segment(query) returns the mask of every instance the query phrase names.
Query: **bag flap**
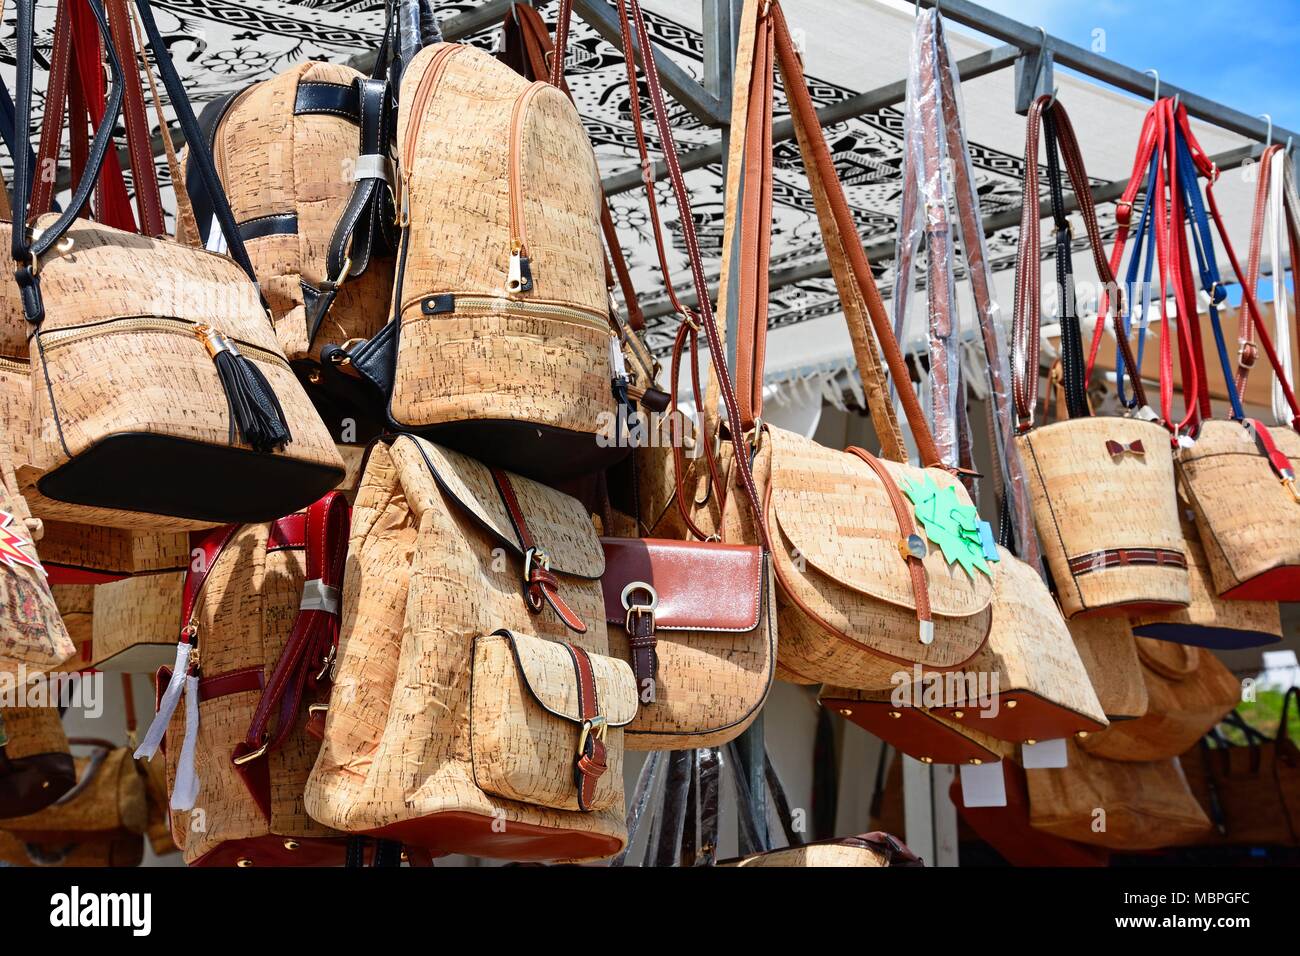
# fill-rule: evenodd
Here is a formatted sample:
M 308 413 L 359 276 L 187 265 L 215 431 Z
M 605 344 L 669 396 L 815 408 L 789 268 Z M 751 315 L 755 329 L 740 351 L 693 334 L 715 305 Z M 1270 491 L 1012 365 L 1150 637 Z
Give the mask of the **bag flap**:
M 911 579 L 899 549 L 901 534 L 887 491 L 870 466 L 852 454 L 829 449 L 774 427 L 765 432 L 773 443 L 768 513 L 792 552 L 838 584 L 880 600 L 909 609 L 916 608 Z M 969 574 L 959 565 L 949 566 L 939 548 L 931 545 L 924 560 L 932 612 L 949 617 L 967 617 L 984 611 L 993 599 L 994 581 L 980 572 Z M 884 465 L 902 489 L 905 482 L 928 475 L 939 488 L 954 486 L 960 503 L 971 505 L 969 494 L 956 478 L 943 471 L 884 461 Z
M 606 571 L 601 581 L 608 624 L 624 625 L 627 613 L 622 594 L 629 589 L 629 599 L 638 604 L 648 600 L 644 588 L 632 588 L 637 584 L 650 584 L 657 600 L 654 612 L 656 630 L 684 630 L 748 633 L 760 624 L 764 586 L 764 562 L 761 547 L 655 539 L 602 538 Z
M 576 577 L 597 580 L 604 572 L 604 556 L 593 524 L 583 505 L 576 499 L 532 480 L 510 473 L 509 479 L 536 546 L 549 557 L 551 570 Z M 412 436 L 402 436 L 392 445 L 394 457 L 407 464 L 406 449 L 413 448 L 443 494 L 454 500 L 485 529 L 522 559 L 524 550 L 489 468 L 469 457 Z M 421 511 L 419 497 L 408 488 L 407 495 L 413 507 Z
M 501 630 L 488 637 L 479 637 L 479 641 L 501 640 L 509 643 L 525 684 L 536 701 L 548 712 L 577 724 L 581 723 L 578 693 L 578 675 L 573 655 L 565 643 Z M 636 716 L 638 705 L 635 678 L 629 665 L 623 660 L 588 652 L 596 687 L 597 713 L 605 717 L 609 726 L 618 727 L 626 725 Z

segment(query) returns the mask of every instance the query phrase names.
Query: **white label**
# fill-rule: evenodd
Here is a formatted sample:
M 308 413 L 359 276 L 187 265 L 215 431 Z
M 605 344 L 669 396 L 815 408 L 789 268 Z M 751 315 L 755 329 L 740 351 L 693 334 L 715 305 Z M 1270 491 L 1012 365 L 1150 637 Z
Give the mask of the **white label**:
M 1049 769 L 1064 768 L 1068 766 L 1068 758 L 1065 738 L 1056 739 L 1024 744 L 1022 748 L 1022 764 L 1025 769 Z
M 968 808 L 985 807 L 1007 807 L 1004 771 L 1001 761 L 978 764 L 960 764 L 960 777 L 963 805 Z
M 229 251 L 224 234 L 221 229 L 218 219 L 214 214 L 212 217 L 208 233 L 208 239 L 206 245 L 208 251 L 220 254 L 225 254 Z

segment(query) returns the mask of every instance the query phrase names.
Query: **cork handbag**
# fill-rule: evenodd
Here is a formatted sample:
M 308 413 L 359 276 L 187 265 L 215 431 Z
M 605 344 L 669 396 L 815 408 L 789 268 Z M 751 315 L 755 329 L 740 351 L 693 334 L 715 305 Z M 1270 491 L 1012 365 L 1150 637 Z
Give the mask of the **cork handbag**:
M 185 579 L 174 612 L 183 626 L 173 665 L 159 671 L 157 715 L 135 754 L 153 761 L 165 760 L 173 839 L 192 866 L 289 866 L 342 865 L 346 854 L 346 838 L 307 816 L 302 793 L 321 742 L 308 731 L 309 709 L 325 687 L 338 633 L 338 593 L 346 557 L 348 508 L 341 494 L 333 492 L 304 511 L 272 523 L 222 527 L 195 537 L 201 557 Z
M 1234 708 L 1241 698 L 1241 684 L 1211 651 L 1202 648 L 1137 637 L 1136 641 L 1148 698 L 1147 712 L 1139 718 L 1115 723 L 1105 730 L 1079 741 L 1079 746 L 1089 754 L 1117 761 L 1144 761 L 1175 757 L 1187 751 Z
M 851 837 L 843 837 L 777 849 L 732 861 L 726 861 L 716 864 L 722 867 L 825 867 L 845 868 L 854 867 L 876 868 L 891 867 L 924 867 L 924 862 L 896 838 L 886 833 L 874 832 Z
M 1294 484 L 1294 463 L 1300 455 L 1300 407 L 1274 342 L 1261 316 L 1253 285 L 1243 285 L 1239 339 L 1252 351 L 1256 337 L 1275 370 L 1275 414 L 1279 414 L 1277 428 L 1246 416 L 1242 395 L 1251 368 L 1240 359 L 1235 369 L 1229 358 L 1220 319 L 1228 292 L 1221 279 L 1210 220 L 1235 273 L 1241 276 L 1234 247 L 1222 221 L 1213 189 L 1219 172 L 1193 135 L 1184 106 L 1163 99 L 1150 112 L 1159 112 L 1171 135 L 1150 150 L 1153 169 L 1165 161 L 1172 179 L 1177 168 L 1174 214 L 1182 211 L 1167 268 L 1178 275 L 1179 308 L 1193 310 L 1192 248 L 1227 393 L 1231 419 L 1212 419 L 1205 355 L 1197 323 L 1190 351 L 1199 384 L 1196 420 L 1191 424 L 1196 440 L 1179 450 L 1177 461 L 1180 484 L 1191 503 L 1216 594 L 1227 599 L 1289 601 L 1300 599 L 1300 494 Z M 1258 276 L 1258 241 L 1264 229 L 1264 207 L 1271 190 L 1276 197 L 1275 226 L 1284 218 L 1293 243 L 1300 213 L 1284 150 L 1267 152 L 1258 180 L 1250 259 Z M 1287 336 L 1285 295 L 1278 305 L 1279 336 Z M 1180 222 L 1188 220 L 1192 240 L 1189 245 Z M 1198 181 L 1206 178 L 1204 202 Z
M 374 339 L 349 351 L 350 362 L 361 365 L 360 352 L 393 356 L 384 362 L 390 423 L 520 473 L 553 480 L 594 472 L 623 456 L 612 428 L 620 418 L 613 385 L 623 375 L 621 354 L 610 318 L 601 244 L 599 176 L 594 156 L 576 109 L 560 89 L 541 81 L 530 83 L 486 53 L 469 46 L 436 43 L 410 62 L 401 84 L 397 122 L 400 239 L 390 324 Z
M 1053 424 L 1033 427 L 1039 377 L 1041 248 L 1037 182 L 1032 176 L 1027 181 L 1018 255 L 1011 366 L 1017 429 L 1016 445 L 1026 466 L 1035 522 L 1063 613 L 1069 619 L 1081 615 L 1158 612 L 1186 607 L 1190 599 L 1186 556 L 1178 523 L 1169 435 L 1158 423 L 1140 418 L 1094 417 L 1089 408 L 1078 317 L 1073 310 L 1073 277 L 1069 267 L 1069 225 L 1062 209 L 1056 223 L 1058 255 L 1066 270 L 1065 308 L 1061 317 L 1064 386 L 1070 418 Z M 1043 129 L 1053 196 L 1060 194 L 1062 157 L 1078 197 L 1094 260 L 1104 288 L 1114 287 L 1113 270 L 1105 258 L 1087 176 L 1068 115 L 1056 99 L 1044 95 L 1030 108 L 1026 140 L 1026 166 L 1037 169 L 1040 124 Z M 1129 375 L 1138 407 L 1146 406 L 1145 393 L 1137 375 L 1116 298 L 1111 310 L 1125 374 Z
M 1198 843 L 1211 831 L 1211 824 L 1192 792 L 1176 757 L 1147 762 L 1116 762 L 1088 754 L 1067 739 L 1068 766 L 1060 769 L 1026 769 L 1032 826 L 1040 831 L 1077 842 L 1129 852 Z
M 147 800 L 143 775 L 127 749 L 103 740 L 74 738 L 69 743 L 85 753 L 76 757 L 77 782 L 55 802 L 28 816 L 0 821 L 0 828 L 14 841 L 1 851 L 16 865 L 47 866 L 95 866 L 134 867 L 142 862 L 144 845 L 143 834 L 147 825 Z
M 737 248 L 736 282 L 722 284 L 718 309 L 724 313 L 734 303 L 740 310 L 735 404 L 729 403 L 718 480 L 701 466 L 680 502 L 705 501 L 690 517 L 703 532 L 720 530 L 725 540 L 748 541 L 766 525 L 780 605 L 797 609 L 781 616 L 778 667 L 791 679 L 870 689 L 891 688 L 893 673 L 916 665 L 935 670 L 955 669 L 973 659 L 988 637 L 994 577 L 949 563 L 939 547 L 928 547 L 902 487 L 933 488 L 935 495 L 953 495 L 954 508 L 971 505 L 969 495 L 956 476 L 941 467 L 925 416 L 910 387 L 901 389 L 901 397 L 925 467 L 911 466 L 887 393 L 868 319 L 897 382 L 910 380 L 862 249 L 779 4 L 750 3 L 743 15 L 733 122 L 730 169 L 752 162 L 763 184 L 771 183 L 771 93 L 775 58 L 782 74 L 829 256 L 885 460 L 860 449 L 838 452 L 761 421 L 767 297 L 765 264 L 770 234 L 770 192 L 765 188 L 749 190 L 742 205 L 735 176 L 729 176 L 723 275 L 731 275 L 731 249 Z M 738 468 L 739 456 L 752 459 L 753 484 L 763 508 L 762 522 L 746 517 L 747 473 Z
M 1107 719 L 1113 723 L 1143 716 L 1147 712 L 1149 701 L 1133 630 L 1127 619 L 1116 617 L 1083 617 L 1067 623 L 1076 649 Z
M 44 568 L 34 543 L 42 529 L 41 522 L 31 517 L 23 497 L 19 494 L 7 447 L 0 441 L 0 675 L 16 677 L 21 667 L 29 677 L 59 666 L 75 654 L 76 649 L 61 618 Z
M 36 812 L 63 796 L 76 782 L 75 768 L 58 709 L 54 707 L 0 706 L 0 829 L 5 818 L 23 817 Z
M 31 336 L 30 503 L 37 517 L 152 530 L 182 530 L 235 520 L 267 520 L 313 501 L 340 479 L 343 467 L 328 434 L 279 349 L 244 248 L 206 151 L 195 148 L 197 125 L 146 0 L 139 0 L 139 12 L 172 101 L 211 190 L 234 260 L 163 239 L 145 237 L 77 217 L 99 173 L 122 102 L 124 85 L 139 86 L 138 73 L 124 73 L 122 53 L 102 9 L 91 5 L 114 81 L 82 175 L 64 214 L 41 215 L 33 230 L 11 229 L 15 276 Z M 19 0 L 17 115 L 31 116 L 34 29 L 32 0 Z M 20 122 L 15 177 L 15 221 L 27 223 L 33 176 L 27 123 Z M 128 9 L 121 2 L 109 5 L 124 29 Z M 46 115 L 61 117 L 56 97 Z M 53 85 L 67 87 L 56 71 Z
M 578 500 L 410 435 L 372 445 L 354 506 L 349 561 L 343 589 L 343 624 L 321 751 L 306 788 L 306 809 L 317 822 L 349 832 L 374 835 L 429 849 L 516 860 L 577 860 L 613 856 L 626 844 L 622 771 L 623 729 L 637 714 L 637 690 L 630 666 L 610 655 L 600 585 L 604 559 L 593 525 Z

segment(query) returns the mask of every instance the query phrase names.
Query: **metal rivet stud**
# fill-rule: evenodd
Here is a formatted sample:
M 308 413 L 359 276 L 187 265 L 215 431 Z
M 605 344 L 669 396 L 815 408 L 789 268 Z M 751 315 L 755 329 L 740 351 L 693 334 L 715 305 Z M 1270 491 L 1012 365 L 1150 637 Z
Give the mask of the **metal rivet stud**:
M 253 867 L 253 862 L 250 858 L 242 857 L 236 860 L 237 867 L 243 868 Z
M 284 848 L 289 851 L 294 851 L 299 849 L 300 845 L 297 841 L 290 839 L 286 839 L 283 844 Z

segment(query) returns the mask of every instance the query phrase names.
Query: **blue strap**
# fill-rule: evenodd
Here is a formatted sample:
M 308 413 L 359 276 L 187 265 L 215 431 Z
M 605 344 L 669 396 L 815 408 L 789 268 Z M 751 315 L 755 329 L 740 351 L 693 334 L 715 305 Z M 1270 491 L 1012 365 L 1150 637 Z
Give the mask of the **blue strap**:
M 1154 199 L 1159 166 L 1159 153 L 1153 153 L 1142 211 L 1134 237 L 1134 246 L 1126 277 L 1126 295 L 1123 319 L 1125 335 L 1131 334 L 1131 321 L 1134 303 L 1137 298 L 1135 290 L 1139 269 L 1143 258 L 1142 243 L 1146 241 L 1145 262 L 1138 333 L 1136 361 L 1139 375 L 1143 360 L 1151 297 L 1151 287 L 1155 254 L 1155 238 L 1154 217 L 1151 212 Z M 1136 396 L 1131 400 L 1127 397 L 1124 382 L 1124 360 L 1121 352 L 1117 349 L 1117 378 L 1119 399 L 1125 408 L 1135 408 L 1137 403 Z
M 15 129 L 16 115 L 15 106 L 10 93 L 0 77 L 0 137 L 12 158 L 17 148 Z M 34 168 L 36 164 L 36 157 L 35 150 L 29 145 L 28 149 L 29 157 L 28 162 Z M 56 204 L 55 211 L 59 210 Z
M 1228 390 L 1233 420 L 1240 421 L 1245 417 L 1228 352 L 1219 316 L 1219 306 L 1226 298 L 1226 288 L 1220 280 L 1220 274 L 1214 250 L 1212 233 L 1201 195 L 1197 176 L 1191 152 L 1180 127 L 1176 132 L 1176 143 L 1180 185 L 1186 200 L 1185 204 L 1192 227 L 1193 242 L 1203 289 L 1209 302 L 1208 308 L 1212 330 Z M 1195 316 L 1191 316 L 1188 321 L 1195 321 Z

